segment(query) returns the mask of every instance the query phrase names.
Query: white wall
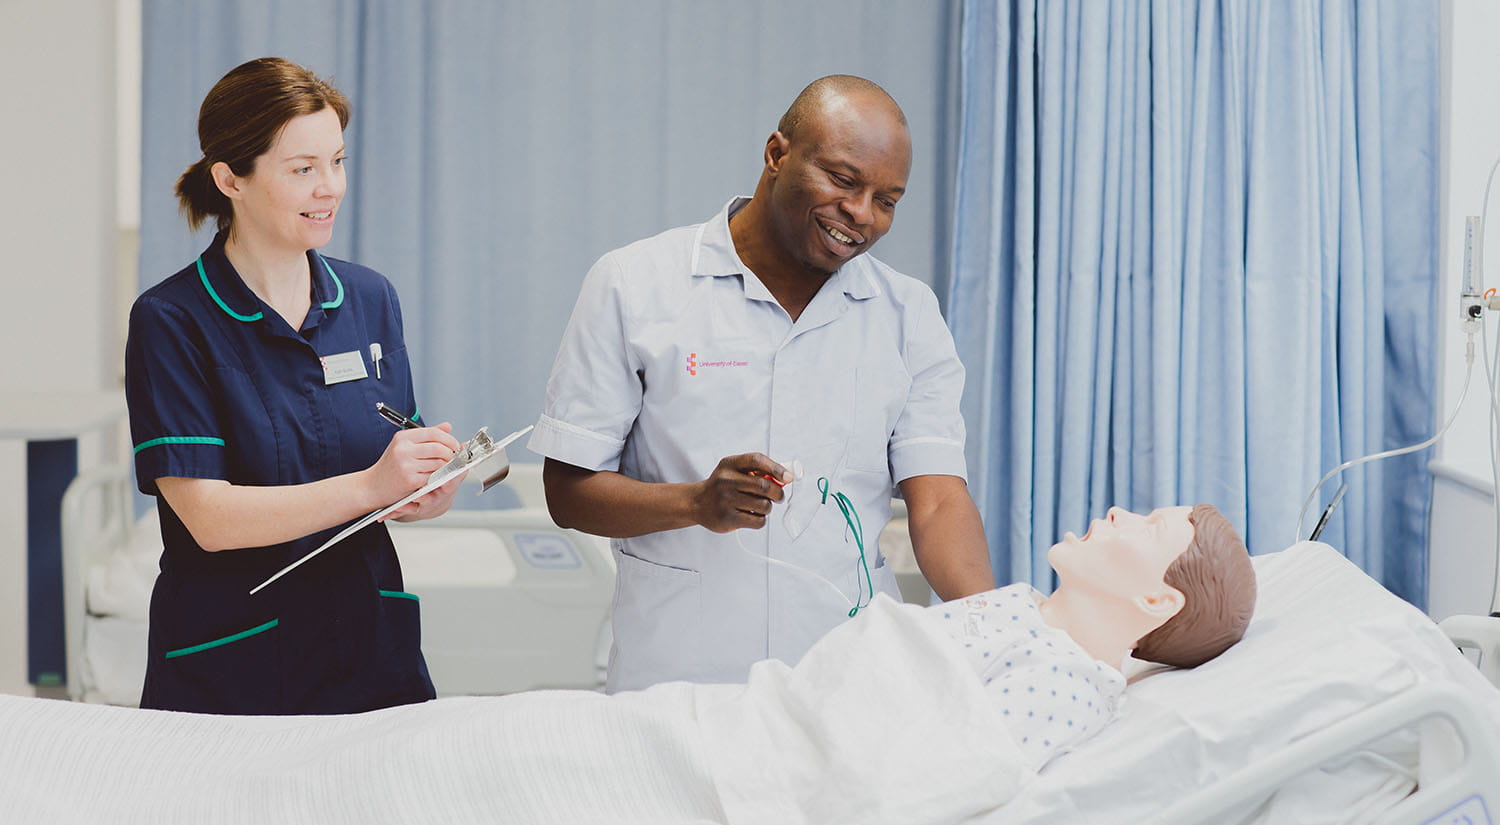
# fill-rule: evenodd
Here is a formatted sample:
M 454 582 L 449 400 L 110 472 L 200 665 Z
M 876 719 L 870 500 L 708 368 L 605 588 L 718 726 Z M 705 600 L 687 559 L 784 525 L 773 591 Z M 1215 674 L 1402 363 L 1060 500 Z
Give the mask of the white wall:
M 0 144 L 4 183 L 0 190 L 0 297 L 6 321 L 0 325 L 0 391 L 93 391 L 120 387 L 117 366 L 122 359 L 117 271 L 117 27 L 121 4 L 115 0 L 66 0 L 31 2 L 5 0 L 0 7 L 0 112 L 5 112 Z M 25 692 L 25 451 L 22 442 L 0 440 L 0 692 Z M 86 466 L 118 448 L 118 436 L 81 444 L 80 463 Z
M 1442 144 L 1444 171 L 1440 233 L 1442 239 L 1439 352 L 1441 416 L 1446 419 L 1458 403 L 1465 376 L 1465 338 L 1460 330 L 1458 308 L 1463 250 L 1464 217 L 1482 213 L 1486 176 L 1500 154 L 1500 54 L 1500 5 L 1489 0 L 1448 0 L 1443 4 L 1444 112 Z M 1433 467 L 1436 476 L 1430 546 L 1429 612 L 1438 619 L 1460 612 L 1488 612 L 1495 558 L 1493 509 L 1489 497 L 1492 489 L 1482 356 L 1476 355 L 1471 386 L 1451 431 L 1438 447 Z M 1500 287 L 1500 231 L 1487 232 L 1490 249 L 1484 280 L 1486 286 Z M 1500 227 L 1500 183 L 1498 179 L 1491 194 L 1490 223 Z M 1489 319 L 1491 350 L 1500 334 L 1500 319 Z

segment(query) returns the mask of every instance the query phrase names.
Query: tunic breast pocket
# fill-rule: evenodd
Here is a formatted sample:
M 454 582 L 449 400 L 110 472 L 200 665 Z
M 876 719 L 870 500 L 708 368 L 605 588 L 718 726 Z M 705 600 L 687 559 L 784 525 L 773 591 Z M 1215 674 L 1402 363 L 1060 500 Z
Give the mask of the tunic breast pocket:
M 856 372 L 855 409 L 853 429 L 849 445 L 847 466 L 851 469 L 869 472 L 889 472 L 889 445 L 896 424 L 908 400 L 912 379 L 899 362 L 890 364 L 869 364 L 860 366 Z

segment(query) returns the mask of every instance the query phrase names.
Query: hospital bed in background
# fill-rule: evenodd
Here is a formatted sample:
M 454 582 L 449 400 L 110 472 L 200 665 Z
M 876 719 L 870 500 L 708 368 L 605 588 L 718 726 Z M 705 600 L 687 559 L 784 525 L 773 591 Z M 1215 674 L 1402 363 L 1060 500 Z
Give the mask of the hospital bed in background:
M 422 650 L 438 695 L 497 695 L 542 688 L 601 688 L 612 640 L 608 618 L 616 573 L 608 540 L 555 526 L 546 509 L 540 464 L 513 464 L 503 486 L 485 495 L 492 498 L 511 497 L 516 507 L 450 512 L 437 520 L 388 524 L 402 566 L 405 589 L 421 597 Z M 76 700 L 130 706 L 138 705 L 145 671 L 147 614 L 161 550 L 158 514 L 153 506 L 139 520 L 133 516 L 134 484 L 130 469 L 111 465 L 84 473 L 70 485 L 63 502 L 65 621 L 69 697 Z M 916 566 L 904 520 L 904 503 L 896 500 L 893 520 L 879 539 L 906 601 L 927 604 L 931 592 Z

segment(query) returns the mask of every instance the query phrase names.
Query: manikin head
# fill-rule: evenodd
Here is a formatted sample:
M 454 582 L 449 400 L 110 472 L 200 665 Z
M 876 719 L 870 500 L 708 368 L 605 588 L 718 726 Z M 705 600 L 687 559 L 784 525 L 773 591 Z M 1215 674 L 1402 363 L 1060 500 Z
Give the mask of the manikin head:
M 1050 550 L 1049 560 L 1059 576 L 1059 588 L 1041 607 L 1048 622 L 1068 632 L 1093 656 L 1117 666 L 1131 649 L 1137 658 L 1190 668 L 1214 658 L 1242 637 L 1254 607 L 1256 587 L 1247 549 L 1225 517 L 1211 505 L 1159 508 L 1144 516 L 1113 507 L 1104 519 L 1094 521 L 1082 539 L 1070 533 Z

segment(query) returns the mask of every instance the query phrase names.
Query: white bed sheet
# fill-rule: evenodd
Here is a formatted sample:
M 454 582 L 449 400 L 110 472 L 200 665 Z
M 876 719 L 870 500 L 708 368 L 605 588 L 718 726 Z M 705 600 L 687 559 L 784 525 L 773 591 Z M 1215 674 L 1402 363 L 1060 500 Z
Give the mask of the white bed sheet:
M 497 699 L 447 700 L 351 717 L 238 719 L 157 713 L 0 696 L 0 778 L 9 812 L 27 811 L 27 821 L 108 821 L 393 821 L 435 817 L 444 820 L 693 822 L 723 819 L 716 795 L 704 789 L 722 753 L 766 726 L 732 727 L 751 715 L 722 712 L 743 687 L 669 685 L 623 698 L 549 691 Z M 1148 671 L 1128 688 L 1120 719 L 1075 751 L 1057 758 L 1003 806 L 1003 770 L 985 775 L 979 797 L 938 796 L 958 805 L 990 797 L 966 823 L 1115 823 L 1141 820 L 1178 798 L 1277 748 L 1422 681 L 1441 680 L 1461 686 L 1490 714 L 1494 735 L 1500 738 L 1500 692 L 1483 680 L 1425 616 L 1392 596 L 1326 545 L 1306 544 L 1255 559 L 1262 597 L 1245 642 L 1197 671 Z M 827 720 L 830 734 L 874 737 L 837 744 L 907 761 L 840 760 L 841 799 L 899 786 L 876 776 L 902 764 L 922 766 L 930 778 L 966 784 L 975 766 L 996 764 L 965 736 L 995 733 L 973 680 L 951 672 L 947 679 L 894 679 L 885 693 L 834 704 L 848 716 Z M 1411 778 L 1379 761 L 1359 759 L 1286 786 L 1269 801 L 1243 809 L 1225 823 L 1359 822 L 1410 792 Z M 850 687 L 859 663 L 890 661 L 925 675 L 943 674 L 953 658 L 910 644 L 903 652 L 870 653 L 826 668 L 822 684 L 834 697 Z M 800 730 L 795 724 L 739 759 L 773 766 L 792 764 L 784 739 Z M 1379 753 L 1409 767 L 1416 763 L 1413 738 L 1400 738 L 1378 745 Z M 765 697 L 794 697 L 782 666 L 768 663 Z M 851 803 L 829 806 L 866 825 L 893 820 Z M 822 744 L 800 742 L 802 764 L 812 764 Z M 716 709 L 718 723 L 703 725 L 704 708 Z M 576 816 L 576 805 L 591 805 L 594 818 Z M 808 783 L 798 771 L 780 780 Z M 966 724 L 953 725 L 955 708 Z
M 223 823 L 368 823 L 389 822 L 622 823 L 773 822 L 779 825 L 831 825 L 835 823 L 941 825 L 1009 799 L 1031 774 L 956 646 L 919 608 L 880 598 L 856 621 L 839 627 L 792 669 L 774 660 L 755 665 L 748 685 L 667 684 L 613 696 L 581 691 L 544 691 L 501 697 L 453 698 L 356 715 L 327 717 L 221 717 L 0 696 L 0 807 L 6 822 Z
M 1097 825 L 1139 821 L 1251 761 L 1269 758 L 1284 745 L 1426 680 L 1447 680 L 1466 690 L 1489 715 L 1500 741 L 1500 691 L 1488 683 L 1425 615 L 1390 593 L 1327 545 L 1306 541 L 1287 550 L 1254 558 L 1260 590 L 1257 611 L 1244 640 L 1218 659 L 1189 672 L 1136 667 L 1119 718 L 1086 745 L 1049 763 L 1031 786 L 997 814 L 972 820 L 997 825 L 1025 825 L 1062 822 Z M 1222 822 L 1313 825 L 1367 821 L 1411 792 L 1415 780 L 1377 759 L 1360 758 L 1284 785 L 1271 799 L 1242 809 Z M 1374 751 L 1402 766 L 1416 766 L 1415 736 L 1399 736 L 1377 744 Z

